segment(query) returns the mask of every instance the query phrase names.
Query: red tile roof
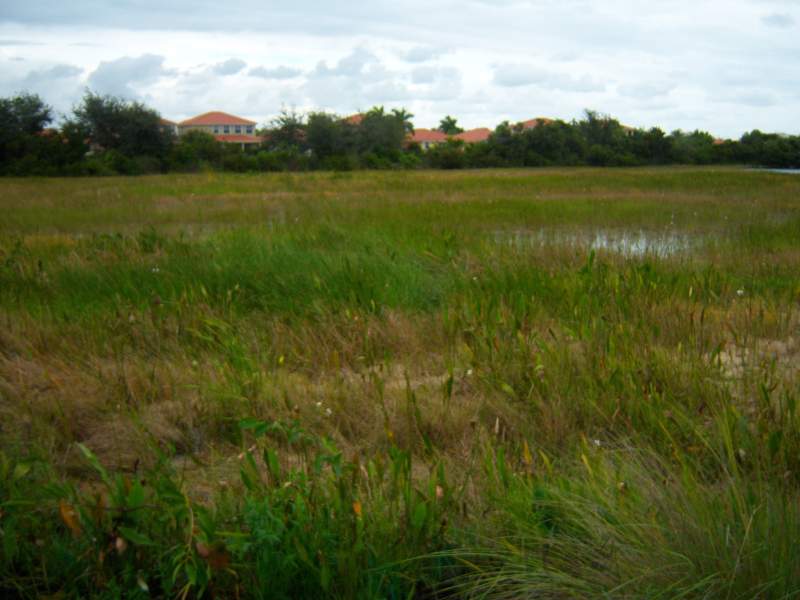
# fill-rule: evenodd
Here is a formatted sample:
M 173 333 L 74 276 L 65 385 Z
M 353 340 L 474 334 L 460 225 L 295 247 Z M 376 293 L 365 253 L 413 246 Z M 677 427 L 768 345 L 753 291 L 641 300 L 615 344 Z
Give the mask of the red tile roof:
M 224 134 L 222 135 L 216 135 L 215 138 L 218 142 L 229 143 L 259 144 L 263 142 L 264 138 L 260 136 L 247 135 L 241 134 Z
M 453 136 L 454 139 L 461 140 L 467 143 L 476 143 L 488 140 L 492 132 L 489 128 L 478 128 L 463 132 Z
M 248 120 L 226 113 L 218 111 L 211 111 L 183 121 L 178 124 L 181 126 L 199 126 L 222 125 L 256 125 L 256 122 Z
M 408 136 L 409 141 L 418 143 L 422 143 L 426 142 L 431 143 L 442 143 L 447 141 L 448 136 L 440 131 L 421 128 L 414 130 L 413 134 Z
M 523 130 L 533 129 L 541 125 L 548 125 L 554 122 L 552 119 L 540 117 L 532 119 L 519 123 L 522 127 Z
M 344 118 L 343 121 L 353 125 L 360 125 L 364 118 L 364 114 L 360 112 L 359 114 L 355 114 Z

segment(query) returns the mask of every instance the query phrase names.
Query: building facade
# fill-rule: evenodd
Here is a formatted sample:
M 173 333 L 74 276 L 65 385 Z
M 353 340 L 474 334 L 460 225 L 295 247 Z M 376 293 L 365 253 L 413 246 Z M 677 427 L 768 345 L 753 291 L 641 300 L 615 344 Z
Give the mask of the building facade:
M 255 134 L 256 122 L 219 111 L 211 111 L 183 121 L 177 124 L 178 135 L 183 135 L 191 131 L 201 131 L 213 135 L 219 142 L 239 144 L 243 147 L 259 145 L 263 142 L 263 138 Z

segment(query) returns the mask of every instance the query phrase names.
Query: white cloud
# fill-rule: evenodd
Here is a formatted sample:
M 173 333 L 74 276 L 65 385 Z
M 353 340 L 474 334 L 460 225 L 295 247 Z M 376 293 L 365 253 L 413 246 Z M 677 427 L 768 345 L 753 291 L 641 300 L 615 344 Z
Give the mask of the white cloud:
M 164 68 L 165 57 L 152 54 L 145 54 L 138 57 L 124 57 L 114 60 L 101 62 L 95 71 L 90 74 L 88 81 L 89 87 L 96 93 L 117 95 L 127 98 L 138 98 L 142 95 L 140 89 L 156 82 L 161 78 L 175 73 Z
M 586 107 L 595 108 L 635 125 L 708 130 L 718 135 L 735 136 L 755 125 L 764 130 L 797 130 L 793 116 L 800 93 L 797 32 L 797 0 L 673 0 L 643 4 L 636 0 L 467 0 L 374 0 L 367 11 L 362 3 L 344 0 L 335 4 L 321 0 L 229 0 L 222 19 L 217 0 L 121 0 L 112 3 L 93 0 L 3 0 L 0 15 L 0 97 L 30 87 L 54 105 L 63 106 L 85 87 L 144 100 L 172 119 L 214 109 L 227 110 L 264 123 L 284 106 L 331 109 L 346 114 L 378 104 L 407 105 L 419 126 L 435 126 L 444 114 L 453 114 L 465 127 L 494 126 L 500 121 L 543 116 L 573 119 Z M 70 65 L 83 72 L 66 77 L 27 77 L 58 65 Z
M 790 28 L 796 23 L 791 15 L 783 13 L 774 13 L 762 17 L 762 23 L 770 27 L 777 28 Z
M 278 80 L 294 78 L 302 74 L 302 70 L 285 66 L 280 66 L 273 68 L 268 68 L 261 66 L 253 68 L 249 71 L 248 75 L 252 77 L 257 77 L 265 79 L 276 79 Z
M 628 84 L 619 86 L 618 90 L 621 95 L 633 98 L 640 98 L 647 99 L 657 97 L 666 96 L 676 87 L 674 83 L 668 82 L 638 82 L 640 83 Z
M 516 87 L 534 85 L 546 89 L 579 92 L 598 92 L 605 90 L 605 84 L 595 80 L 587 75 L 574 75 L 564 72 L 552 71 L 525 64 L 502 64 L 495 67 L 493 80 L 496 85 L 503 87 Z
M 247 65 L 245 61 L 236 58 L 232 58 L 223 62 L 215 64 L 212 68 L 212 72 L 217 75 L 227 76 L 236 74 L 242 71 Z
M 430 61 L 440 57 L 447 52 L 443 48 L 432 46 L 416 46 L 403 53 L 402 56 L 405 61 L 412 63 L 420 63 Z

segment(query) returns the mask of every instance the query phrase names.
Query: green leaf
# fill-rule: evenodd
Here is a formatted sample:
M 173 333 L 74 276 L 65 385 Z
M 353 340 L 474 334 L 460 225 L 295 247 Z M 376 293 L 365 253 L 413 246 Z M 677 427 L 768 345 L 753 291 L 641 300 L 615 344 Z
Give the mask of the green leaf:
M 133 483 L 127 497 L 126 502 L 127 508 L 136 509 L 142 506 L 145 501 L 145 491 L 142 485 L 137 481 Z
M 131 528 L 120 526 L 118 529 L 119 533 L 127 540 L 135 544 L 145 546 L 152 546 L 156 544 L 147 536 Z
M 109 486 L 113 485 L 110 477 L 104 467 L 100 464 L 99 460 L 93 452 L 89 448 L 79 442 L 77 445 L 89 463 L 100 475 L 105 484 Z
M 239 425 L 240 429 L 245 430 L 253 430 L 256 435 L 262 435 L 266 432 L 268 428 L 268 424 L 262 420 L 253 418 L 247 418 L 239 421 Z
M 512 387 L 508 384 L 503 382 L 501 382 L 500 386 L 502 391 L 512 398 L 516 398 L 516 393 Z
M 12 480 L 16 481 L 23 478 L 29 473 L 31 469 L 31 465 L 26 463 L 19 463 L 15 465 L 12 477 Z
M 424 502 L 420 502 L 414 509 L 412 516 L 411 522 L 413 529 L 418 531 L 422 529 L 425 523 L 427 516 L 427 507 Z

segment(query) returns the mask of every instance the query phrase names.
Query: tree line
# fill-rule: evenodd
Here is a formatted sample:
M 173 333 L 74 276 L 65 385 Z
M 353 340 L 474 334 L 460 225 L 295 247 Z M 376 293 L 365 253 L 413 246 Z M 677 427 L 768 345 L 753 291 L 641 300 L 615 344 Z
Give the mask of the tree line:
M 262 144 L 244 149 L 235 144 L 220 143 L 210 134 L 195 130 L 176 138 L 171 130 L 162 126 L 159 113 L 139 102 L 88 92 L 58 127 L 53 127 L 55 112 L 38 95 L 22 94 L 0 99 L 0 174 L 10 176 L 43 175 L 48 176 L 136 174 L 214 170 L 241 172 L 415 168 L 461 169 L 466 168 L 558 166 L 608 166 L 737 164 L 778 168 L 800 168 L 800 137 L 752 131 L 735 140 L 715 140 L 709 133 L 627 128 L 611 117 L 587 110 L 580 120 L 542 122 L 532 129 L 506 122 L 499 124 L 486 141 L 471 144 L 452 138 L 427 150 L 410 141 L 413 115 L 401 108 L 389 111 L 377 106 L 355 119 L 345 119 L 327 112 L 298 113 L 286 110 L 257 133 L 263 137 Z M 451 136 L 462 131 L 454 117 L 448 115 L 440 121 L 439 130 Z

